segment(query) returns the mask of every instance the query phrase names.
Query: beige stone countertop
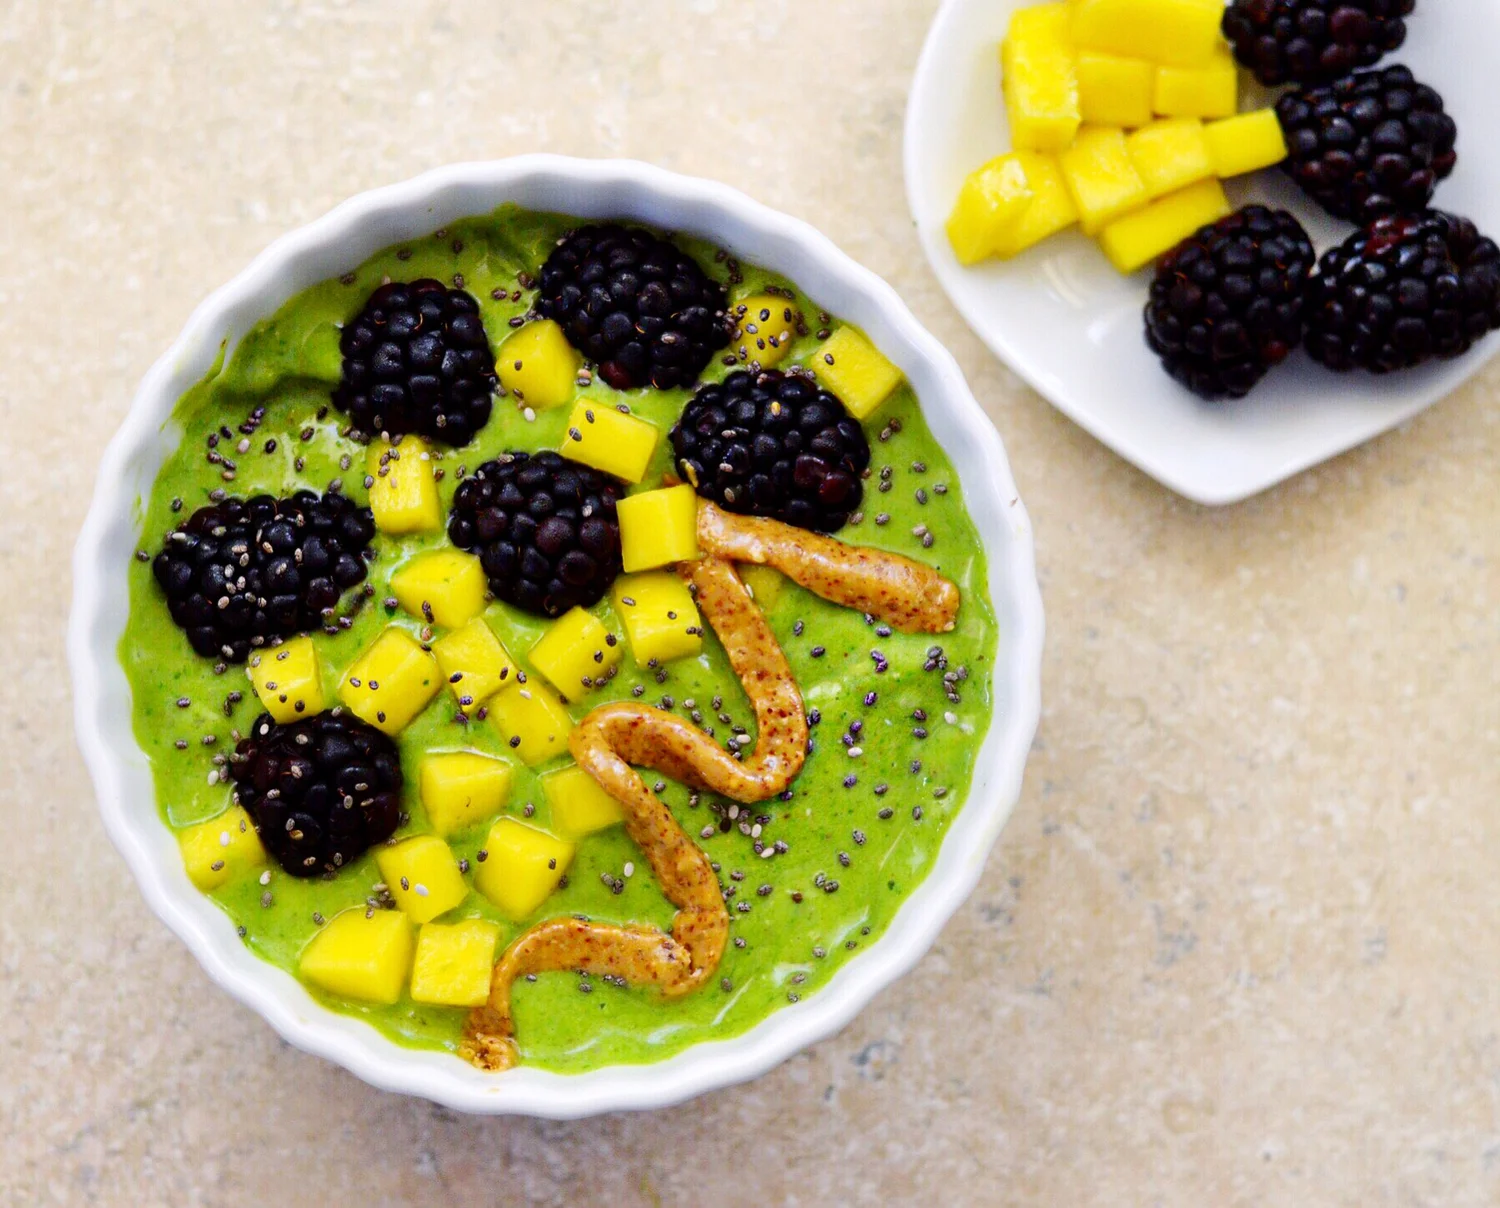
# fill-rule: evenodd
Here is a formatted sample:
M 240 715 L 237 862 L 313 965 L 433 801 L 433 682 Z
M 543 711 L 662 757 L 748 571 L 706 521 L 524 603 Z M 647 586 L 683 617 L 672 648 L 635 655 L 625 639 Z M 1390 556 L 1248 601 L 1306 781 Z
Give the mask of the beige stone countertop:
M 987 354 L 940 292 L 917 247 L 901 184 L 901 123 L 910 74 L 937 0 L 534 0 L 11 0 L 0 6 L 0 824 L 0 1204 L 922 1204 L 1462 1206 L 1500 1203 L 1500 708 L 1499 363 L 1415 422 L 1247 504 L 1213 512 L 1182 502 L 1097 445 Z M 443 163 L 538 150 L 633 157 L 728 182 L 815 225 L 892 283 L 959 360 L 1006 443 L 1035 526 L 1048 621 L 1043 718 L 1020 804 L 977 889 L 924 961 L 841 1033 L 755 1082 L 676 1109 L 566 1124 L 476 1119 L 383 1093 L 282 1043 L 259 1018 L 221 993 L 146 907 L 101 827 L 73 738 L 63 640 L 72 546 L 99 456 L 143 374 L 198 302 L 278 235 L 354 193 Z

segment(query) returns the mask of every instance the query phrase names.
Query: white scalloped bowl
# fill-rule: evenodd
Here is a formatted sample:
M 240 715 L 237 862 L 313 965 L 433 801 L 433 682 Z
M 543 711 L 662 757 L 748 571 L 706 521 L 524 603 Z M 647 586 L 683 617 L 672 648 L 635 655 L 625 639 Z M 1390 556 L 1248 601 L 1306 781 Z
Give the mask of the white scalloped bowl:
M 997 434 L 973 398 L 954 359 L 916 320 L 891 288 L 805 224 L 764 207 L 728 187 L 632 162 L 529 156 L 494 162 L 456 165 L 355 197 L 317 221 L 276 241 L 237 277 L 199 306 L 174 344 L 148 373 L 102 461 L 94 498 L 74 556 L 75 589 L 68 641 L 79 743 L 94 781 L 103 821 L 153 910 L 183 940 L 217 984 L 262 1015 L 291 1044 L 338 1063 L 376 1087 L 424 1097 L 461 1111 L 573 1118 L 614 1110 L 660 1107 L 756 1076 L 847 1024 L 882 988 L 913 967 L 974 885 L 1019 793 L 1025 760 L 1038 721 L 1043 618 L 1034 565 L 1032 533 Z M 931 872 L 905 902 L 887 932 L 802 1003 L 782 1007 L 746 1033 L 691 1048 L 660 1062 L 563 1075 L 523 1067 L 498 1075 L 480 1073 L 447 1053 L 402 1048 L 359 1020 L 321 1007 L 292 976 L 255 956 L 239 939 L 228 917 L 188 882 L 173 833 L 159 819 L 149 765 L 131 733 L 130 689 L 117 654 L 128 610 L 127 567 L 142 538 L 143 498 L 183 433 L 169 420 L 177 398 L 209 371 L 225 340 L 231 348 L 256 323 L 302 289 L 351 269 L 379 249 L 506 203 L 593 218 L 619 218 L 698 235 L 793 279 L 818 306 L 860 325 L 907 374 L 936 436 L 952 458 L 986 549 L 1002 648 L 993 675 L 994 708 L 967 801 L 953 821 Z

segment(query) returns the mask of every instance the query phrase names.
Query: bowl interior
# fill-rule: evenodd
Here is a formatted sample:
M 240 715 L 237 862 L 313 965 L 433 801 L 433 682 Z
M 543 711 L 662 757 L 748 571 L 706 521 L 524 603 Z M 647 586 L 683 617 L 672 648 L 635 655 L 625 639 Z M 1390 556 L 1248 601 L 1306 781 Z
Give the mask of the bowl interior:
M 1019 793 L 1022 770 L 1038 717 L 1042 620 L 1029 521 L 1019 500 L 999 438 L 974 401 L 953 359 L 921 328 L 893 291 L 810 228 L 721 186 L 627 161 L 585 161 L 537 156 L 450 168 L 353 198 L 318 221 L 281 239 L 194 312 L 180 338 L 149 372 L 103 461 L 92 506 L 75 553 L 75 596 L 69 635 L 78 734 L 107 827 L 157 914 L 184 940 L 216 982 L 264 1016 L 288 1042 L 340 1063 L 375 1086 L 426 1097 L 464 1111 L 573 1117 L 624 1108 L 660 1106 L 755 1075 L 845 1024 L 880 989 L 915 963 L 973 885 Z M 1001 636 L 992 721 L 978 758 L 969 798 L 952 823 L 930 876 L 910 896 L 885 936 L 837 973 L 822 991 L 775 1013 L 743 1035 L 694 1047 L 663 1062 L 564 1076 L 523 1067 L 500 1076 L 482 1074 L 446 1054 L 401 1048 L 358 1020 L 321 1008 L 293 977 L 249 953 L 224 914 L 188 882 L 173 835 L 159 821 L 149 768 L 131 733 L 129 688 L 116 653 L 127 615 L 126 570 L 141 537 L 142 501 L 182 434 L 169 417 L 176 400 L 258 321 L 307 286 L 341 274 L 383 247 L 507 203 L 590 218 L 622 218 L 712 239 L 737 256 L 787 274 L 819 305 L 862 326 L 909 377 L 934 433 L 953 459 L 989 557 L 990 589 Z

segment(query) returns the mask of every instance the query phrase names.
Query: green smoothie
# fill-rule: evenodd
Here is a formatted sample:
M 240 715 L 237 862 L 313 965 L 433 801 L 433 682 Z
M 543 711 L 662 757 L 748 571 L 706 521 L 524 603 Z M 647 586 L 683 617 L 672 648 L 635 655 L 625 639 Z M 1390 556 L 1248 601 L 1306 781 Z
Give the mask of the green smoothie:
M 732 1036 L 820 991 L 837 969 L 875 941 L 931 866 L 950 820 L 966 800 L 975 756 L 989 722 L 997 636 L 980 543 L 955 474 L 905 383 L 865 421 L 873 458 L 861 510 L 837 536 L 843 541 L 899 552 L 937 568 L 963 592 L 958 627 L 942 637 L 898 633 L 784 582 L 767 614 L 800 685 L 812 725 L 813 749 L 788 798 L 744 807 L 669 783 L 660 795 L 714 861 L 728 902 L 732 940 L 709 988 L 669 1002 L 653 991 L 571 973 L 544 974 L 515 988 L 517 1038 L 523 1063 L 563 1073 L 658 1060 L 702 1041 Z M 339 333 L 381 281 L 431 277 L 460 286 L 477 298 L 493 349 L 531 307 L 533 275 L 573 218 L 506 209 L 388 248 L 340 278 L 307 289 L 251 331 L 226 360 L 182 398 L 171 421 L 183 438 L 155 481 L 142 526 L 143 559 L 132 566 L 129 621 L 119 652 L 132 687 L 134 733 L 150 761 L 163 824 L 179 829 L 215 817 L 231 804 L 227 757 L 261 711 L 244 668 L 199 657 L 171 619 L 148 562 L 170 531 L 196 510 L 222 497 L 339 488 L 363 506 L 365 453 L 329 400 L 340 373 Z M 231 880 L 211 894 L 258 956 L 295 975 L 302 950 L 323 921 L 370 898 L 380 875 L 369 852 L 330 878 L 295 879 L 274 863 Z M 476 891 L 441 921 L 484 917 L 500 924 L 502 947 L 538 919 L 564 915 L 669 928 L 674 914 L 638 850 L 618 826 L 582 838 L 564 883 L 529 920 L 505 919 Z M 737 724 L 754 733 L 752 711 L 711 629 L 700 656 L 646 670 L 626 655 L 615 678 L 569 708 L 575 721 L 606 700 L 638 700 L 676 711 L 727 739 Z M 419 633 L 423 623 L 390 604 L 389 575 L 415 552 L 449 546 L 445 533 L 397 538 L 378 532 L 367 582 L 374 591 L 337 636 L 315 633 L 331 704 L 343 673 L 388 624 Z M 429 830 L 417 790 L 419 761 L 432 750 L 474 750 L 504 758 L 510 753 L 492 726 L 456 720 L 453 699 L 444 691 L 397 738 L 405 780 L 403 837 Z M 559 449 L 570 408 L 536 412 L 498 396 L 492 419 L 469 446 L 442 451 L 441 500 L 450 503 L 459 473 L 508 450 Z M 467 1011 L 403 1001 L 380 1007 L 318 995 L 332 1009 L 360 1017 L 404 1045 L 455 1050 Z M 673 467 L 668 431 L 691 394 L 686 390 L 617 392 L 596 377 L 578 393 L 609 407 L 623 401 L 662 432 L 650 473 L 633 491 L 655 488 Z M 704 242 L 677 240 L 735 299 L 795 283 L 726 258 Z M 495 601 L 484 618 L 519 662 L 550 622 Z M 565 762 L 532 768 L 517 763 L 506 812 L 544 829 L 550 819 L 538 776 Z M 823 333 L 840 325 L 797 293 L 809 326 L 781 367 L 816 362 Z M 449 837 L 455 855 L 474 862 L 490 825 Z M 619 634 L 607 599 L 590 610 Z M 703 376 L 714 381 L 731 371 L 717 358 Z

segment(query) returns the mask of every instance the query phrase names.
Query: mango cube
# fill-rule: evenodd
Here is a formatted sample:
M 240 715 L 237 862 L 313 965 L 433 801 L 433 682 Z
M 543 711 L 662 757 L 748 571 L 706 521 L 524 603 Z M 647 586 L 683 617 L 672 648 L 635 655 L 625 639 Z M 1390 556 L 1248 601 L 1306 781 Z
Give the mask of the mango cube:
M 1222 44 L 1220 28 L 1224 12 L 1224 0 L 1072 0 L 1070 35 L 1078 49 L 1089 49 L 1176 66 L 1194 67 L 1208 64 Z
M 473 555 L 450 549 L 442 549 L 420 555 L 393 572 L 390 581 L 391 593 L 409 614 L 446 628 L 458 628 L 483 611 L 486 603 L 487 581 L 479 559 Z
M 785 578 L 779 571 L 767 566 L 750 564 L 738 567 L 742 581 L 749 590 L 756 604 L 764 614 L 769 614 L 774 610 L 779 600 L 786 582 Z
M 204 893 L 219 887 L 240 872 L 259 867 L 266 862 L 267 856 L 248 814 L 241 806 L 236 805 L 214 819 L 184 829 L 178 835 L 187 874 L 194 885 Z
M 380 873 L 399 909 L 416 923 L 425 923 L 458 905 L 467 897 L 469 891 L 448 844 L 436 835 L 418 835 L 391 846 L 378 847 L 374 856 Z
M 410 994 L 413 1001 L 426 1004 L 457 1007 L 482 1006 L 488 999 L 500 933 L 499 925 L 480 919 L 470 919 L 451 924 L 426 923 L 418 933 L 410 983 Z
M 304 949 L 298 966 L 302 979 L 336 996 L 389 1005 L 398 1002 L 411 965 L 413 946 L 411 923 L 400 911 L 376 910 L 367 917 L 364 905 L 343 911 L 327 922 Z
M 431 648 L 443 677 L 461 708 L 466 709 L 482 703 L 496 692 L 514 681 L 517 666 L 484 619 L 477 617 L 434 642 Z
M 1286 158 L 1288 151 L 1282 127 L 1274 109 L 1267 108 L 1204 124 L 1203 135 L 1215 175 L 1225 179 L 1274 165 Z
M 864 419 L 880 406 L 902 380 L 902 372 L 882 354 L 865 335 L 853 327 L 841 326 L 825 341 L 811 362 L 811 367 L 824 387 L 837 396 L 856 419 Z
M 609 671 L 619 662 L 621 655 L 618 640 L 598 618 L 579 607 L 574 607 L 552 624 L 529 652 L 529 662 L 567 698 L 576 699 L 605 681 Z
M 510 919 L 518 921 L 533 913 L 555 889 L 568 868 L 575 850 L 573 843 L 506 817 L 496 822 L 489 832 L 484 845 L 484 859 L 475 863 L 475 887 Z
M 543 776 L 542 782 L 551 812 L 551 824 L 563 836 L 577 838 L 622 822 L 624 815 L 620 803 L 610 796 L 587 771 L 576 765 Z
M 1056 156 L 1037 152 L 1017 152 L 1032 191 L 1032 202 L 1014 224 L 999 238 L 994 254 L 1008 259 L 1078 221 L 1077 209 L 1069 192 Z
M 697 495 L 690 483 L 636 494 L 619 501 L 616 507 L 622 546 L 623 569 L 628 573 L 660 567 L 681 561 L 691 561 L 699 558 L 697 538 Z
M 533 409 L 548 409 L 568 403 L 574 396 L 583 358 L 571 345 L 559 324 L 545 318 L 526 323 L 502 342 L 496 357 L 496 370 L 501 386 Z
M 1071 143 L 1081 123 L 1078 86 L 1073 49 L 1068 32 L 1069 19 L 1068 4 L 1060 2 L 1035 5 L 1015 11 L 1001 46 L 1002 88 L 1010 128 L 1011 144 L 1015 149 L 1060 150 Z
M 1199 119 L 1163 119 L 1128 135 L 1126 141 L 1131 159 L 1144 184 L 1149 197 L 1155 199 L 1214 175 L 1213 165 L 1204 136 L 1204 128 Z
M 1144 205 L 1148 199 L 1145 187 L 1128 154 L 1124 130 L 1112 127 L 1084 127 L 1071 147 L 1059 154 L 1059 163 L 1066 183 L 1076 205 L 1084 232 L 1092 236 L 1114 218 Z
M 685 583 L 673 573 L 657 571 L 622 577 L 616 580 L 611 592 L 611 600 L 616 614 L 622 621 L 635 663 L 644 667 L 655 661 L 659 663 L 699 654 L 702 644 L 702 622 L 696 604 Z
M 1235 60 L 1226 46 L 1218 51 L 1207 65 L 1196 67 L 1161 66 L 1156 69 L 1153 97 L 1153 108 L 1157 114 L 1165 116 L 1208 118 L 1224 118 L 1234 115 L 1238 108 L 1238 72 Z
M 1214 222 L 1230 213 L 1231 208 L 1218 179 L 1209 179 L 1153 202 L 1143 209 L 1119 219 L 1104 229 L 1100 237 L 1102 247 L 1116 268 L 1123 273 L 1129 273 L 1153 261 L 1205 225 Z
M 423 710 L 440 688 L 442 680 L 436 660 L 409 634 L 396 626 L 387 628 L 348 670 L 339 691 L 340 699 L 358 717 L 390 735 L 396 735 Z
M 632 483 L 641 481 L 645 476 L 658 441 L 659 431 L 654 425 L 633 415 L 627 415 L 597 400 L 583 399 L 574 406 L 559 452 L 564 456 Z
M 477 752 L 434 752 L 423 759 L 419 773 L 420 798 L 430 824 L 438 835 L 447 837 L 499 813 L 510 790 L 513 775 L 511 764 Z
M 1152 121 L 1156 66 L 1148 60 L 1118 56 L 1096 51 L 1082 50 L 1077 55 L 1080 113 L 1085 124 L 1134 128 L 1145 125 Z
M 950 242 L 960 263 L 973 264 L 993 254 L 1000 241 L 1031 204 L 1032 194 L 1022 163 L 1016 154 L 1012 153 L 995 158 L 974 171 L 965 181 L 946 227 Z
M 510 749 L 530 767 L 567 752 L 567 738 L 573 726 L 572 720 L 556 695 L 537 679 L 533 678 L 526 683 L 514 685 L 493 697 L 487 707 L 489 721 Z
M 368 494 L 376 528 L 388 535 L 439 531 L 443 526 L 442 510 L 433 473 L 434 468 L 430 447 L 420 438 L 407 436 L 397 445 L 381 442 L 372 443 L 367 454 L 366 472 L 373 480 Z
M 730 312 L 738 319 L 738 329 L 733 347 L 744 352 L 749 361 L 758 362 L 762 368 L 774 368 L 785 358 L 797 336 L 797 328 L 802 317 L 797 307 L 787 298 L 769 294 L 758 294 L 737 302 Z
M 264 709 L 280 724 L 322 712 L 326 705 L 320 662 L 312 639 L 304 635 L 289 640 L 276 647 L 255 651 L 249 658 L 247 671 L 256 695 Z

